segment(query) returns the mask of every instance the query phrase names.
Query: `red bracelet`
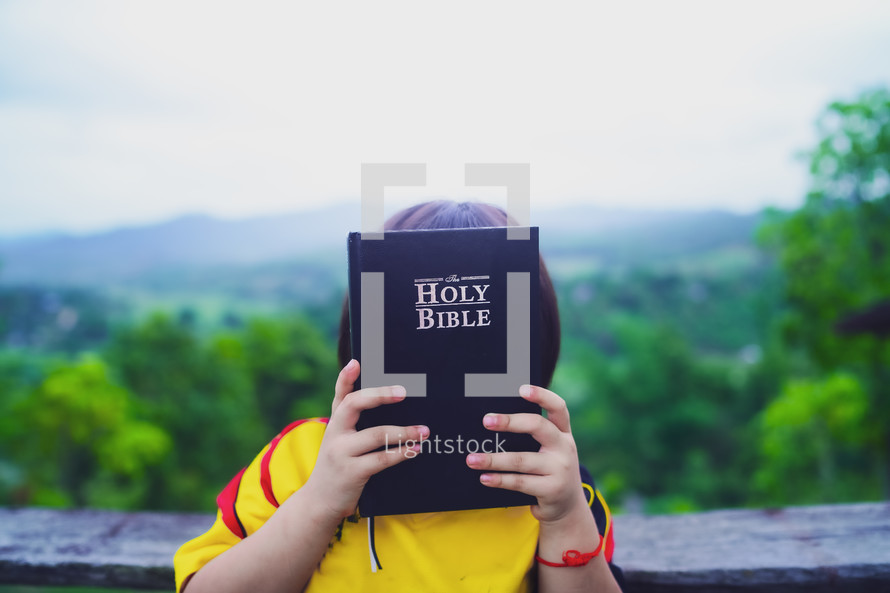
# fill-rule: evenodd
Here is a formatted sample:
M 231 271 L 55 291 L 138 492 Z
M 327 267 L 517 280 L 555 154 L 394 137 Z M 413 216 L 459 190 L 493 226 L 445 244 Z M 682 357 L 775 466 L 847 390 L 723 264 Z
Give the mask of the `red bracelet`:
M 544 560 L 536 554 L 535 558 L 538 562 L 547 566 L 556 567 L 566 567 L 583 566 L 587 564 L 590 560 L 598 555 L 602 551 L 604 543 L 604 538 L 600 537 L 600 541 L 597 547 L 593 552 L 587 553 L 581 553 L 576 550 L 567 550 L 562 557 L 563 563 L 554 563 Z

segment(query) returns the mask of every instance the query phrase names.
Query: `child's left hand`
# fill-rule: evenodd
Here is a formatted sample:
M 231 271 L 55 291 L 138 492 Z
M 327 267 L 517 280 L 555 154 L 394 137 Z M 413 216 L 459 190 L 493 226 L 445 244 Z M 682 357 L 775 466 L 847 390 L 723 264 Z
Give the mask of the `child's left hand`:
M 467 456 L 467 463 L 470 468 L 514 473 L 483 473 L 479 479 L 484 485 L 523 492 L 537 498 L 538 504 L 531 507 L 533 515 L 541 522 L 554 522 L 566 517 L 580 506 L 587 507 L 580 478 L 577 450 L 571 431 L 568 411 L 565 401 L 555 393 L 540 387 L 525 385 L 520 388 L 520 396 L 539 405 L 548 413 L 546 418 L 541 415 L 528 413 L 510 414 L 486 414 L 483 420 L 484 427 L 494 431 L 530 434 L 541 446 L 538 452 L 473 453 Z

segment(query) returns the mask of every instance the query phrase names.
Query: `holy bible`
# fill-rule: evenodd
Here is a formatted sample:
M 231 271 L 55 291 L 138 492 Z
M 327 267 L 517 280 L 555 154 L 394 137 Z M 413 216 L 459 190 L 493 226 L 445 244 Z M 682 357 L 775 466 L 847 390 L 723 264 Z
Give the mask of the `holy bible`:
M 541 362 L 538 227 L 512 229 L 527 232 L 527 238 L 508 238 L 508 228 L 486 228 L 392 231 L 370 235 L 351 233 L 348 238 L 349 304 L 352 355 L 362 364 L 358 388 L 400 384 L 406 387 L 407 399 L 362 412 L 357 429 L 381 425 L 427 425 L 432 433 L 412 458 L 372 476 L 358 502 L 361 516 L 373 516 L 526 505 L 536 503 L 533 497 L 521 493 L 483 486 L 478 479 L 482 472 L 466 466 L 466 456 L 472 452 L 537 451 L 540 445 L 529 435 L 490 431 L 482 426 L 485 413 L 541 413 L 540 407 L 520 397 L 517 390 L 523 383 L 540 384 Z

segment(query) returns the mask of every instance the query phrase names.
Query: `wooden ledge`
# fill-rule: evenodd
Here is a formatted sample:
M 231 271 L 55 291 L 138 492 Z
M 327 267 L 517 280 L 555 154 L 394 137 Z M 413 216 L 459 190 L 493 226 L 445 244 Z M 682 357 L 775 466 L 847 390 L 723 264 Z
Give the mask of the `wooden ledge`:
M 751 591 L 763 592 L 782 591 L 890 591 L 890 503 L 866 503 L 858 504 L 797 507 L 769 510 L 729 510 L 669 516 L 615 516 L 616 563 L 625 570 L 629 591 L 661 593 L 685 591 L 704 593 Z M 0 509 L 0 583 L 46 585 L 120 587 L 173 591 L 172 557 L 178 546 L 209 528 L 215 518 L 210 514 L 136 513 L 90 510 Z

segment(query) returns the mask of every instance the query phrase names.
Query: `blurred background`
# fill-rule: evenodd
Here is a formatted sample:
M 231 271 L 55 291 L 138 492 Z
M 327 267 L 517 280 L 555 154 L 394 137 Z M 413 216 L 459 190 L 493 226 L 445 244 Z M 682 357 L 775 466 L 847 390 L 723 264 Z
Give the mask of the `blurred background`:
M 552 4 L 338 5 L 96 2 L 0 2 L 0 505 L 213 511 L 216 494 L 291 419 L 327 414 L 336 373 L 335 334 L 346 283 L 345 233 L 359 228 L 360 165 L 364 162 L 426 162 L 428 186 L 387 190 L 387 213 L 428 198 L 476 199 L 506 205 L 505 190 L 463 187 L 464 162 L 520 162 L 532 165 L 532 214 L 559 296 L 565 341 L 553 389 L 569 402 L 581 456 L 615 511 L 655 513 L 885 499 L 890 491 L 890 6 L 883 2 L 634 3 L 617 6 Z

